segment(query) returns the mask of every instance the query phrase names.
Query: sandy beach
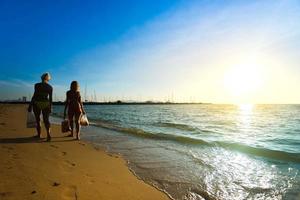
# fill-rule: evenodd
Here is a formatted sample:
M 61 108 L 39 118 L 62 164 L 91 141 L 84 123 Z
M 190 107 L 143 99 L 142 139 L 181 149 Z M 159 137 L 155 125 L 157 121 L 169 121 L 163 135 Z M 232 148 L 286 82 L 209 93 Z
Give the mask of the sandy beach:
M 82 141 L 76 141 L 71 138 L 65 137 L 60 131 L 60 127 L 56 125 L 52 125 L 52 142 L 45 142 L 46 135 L 44 128 L 42 133 L 43 139 L 34 139 L 35 129 L 30 129 L 26 128 L 26 105 L 1 105 L 0 106 L 0 170 L 0 200 L 13 199 L 45 199 L 49 200 L 70 199 L 126 199 L 130 200 L 139 199 L 169 199 L 168 196 L 140 180 L 132 174 L 126 165 L 126 160 L 114 155 L 109 155 L 103 150 L 95 149 L 93 146 Z

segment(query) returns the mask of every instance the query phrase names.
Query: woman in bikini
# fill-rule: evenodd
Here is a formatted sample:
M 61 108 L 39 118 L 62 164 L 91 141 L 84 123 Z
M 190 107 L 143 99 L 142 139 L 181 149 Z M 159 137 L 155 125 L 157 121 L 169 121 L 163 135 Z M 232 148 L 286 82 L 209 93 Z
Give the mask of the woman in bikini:
M 36 127 L 37 131 L 37 135 L 34 137 L 36 137 L 40 138 L 41 134 L 40 116 L 42 112 L 44 124 L 47 132 L 47 141 L 51 141 L 50 131 L 50 127 L 49 116 L 52 110 L 52 94 L 53 90 L 51 85 L 48 83 L 51 78 L 50 74 L 48 73 L 44 73 L 41 77 L 42 82 L 35 84 L 34 89 L 34 94 L 31 100 L 31 102 L 28 108 L 28 112 L 30 112 L 33 110 L 36 120 L 37 125 Z
M 83 104 L 81 98 L 80 92 L 79 89 L 79 85 L 77 81 L 72 81 L 69 92 L 68 90 L 66 94 L 66 100 L 64 112 L 64 120 L 66 117 L 66 112 L 68 108 L 68 117 L 71 129 L 71 134 L 68 136 L 73 137 L 73 133 L 74 125 L 73 126 L 74 119 L 75 117 L 76 133 L 76 139 L 79 140 L 80 140 L 80 119 L 82 114 L 85 114 L 85 112 L 83 108 Z

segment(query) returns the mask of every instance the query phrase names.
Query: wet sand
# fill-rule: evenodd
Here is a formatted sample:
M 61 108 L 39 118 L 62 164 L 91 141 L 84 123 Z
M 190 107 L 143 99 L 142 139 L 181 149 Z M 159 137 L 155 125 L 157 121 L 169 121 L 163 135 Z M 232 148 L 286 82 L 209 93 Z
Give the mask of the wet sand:
M 7 105 L 0 104 L 0 200 L 13 199 L 15 200 L 36 199 L 58 200 L 63 199 L 85 199 L 89 200 L 94 199 L 102 199 L 106 200 L 115 199 L 130 200 L 141 199 L 150 200 L 169 199 L 168 196 L 142 181 L 137 179 L 127 168 L 125 160 L 115 155 L 109 155 L 103 150 L 96 149 L 91 145 L 81 141 L 76 141 L 62 134 L 58 125 L 52 125 L 52 142 L 45 142 L 46 133 L 42 128 L 42 135 L 43 139 L 36 139 L 32 137 L 35 133 L 35 129 L 30 129 L 26 128 L 26 105 Z

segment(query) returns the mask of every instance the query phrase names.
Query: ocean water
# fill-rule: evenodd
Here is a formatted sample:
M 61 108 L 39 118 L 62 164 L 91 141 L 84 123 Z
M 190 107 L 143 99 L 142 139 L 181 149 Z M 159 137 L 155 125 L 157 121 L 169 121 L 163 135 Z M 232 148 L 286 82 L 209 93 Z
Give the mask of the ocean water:
M 253 199 L 276 199 L 300 200 L 300 105 L 239 105 L 189 104 L 185 105 L 97 105 L 85 106 L 92 126 L 84 129 L 83 139 L 87 140 L 96 145 L 104 147 L 111 152 L 120 154 L 126 159 L 131 170 L 141 179 L 167 193 L 172 199 L 220 199 L 224 200 Z M 54 106 L 54 115 L 61 116 L 63 111 L 63 106 Z

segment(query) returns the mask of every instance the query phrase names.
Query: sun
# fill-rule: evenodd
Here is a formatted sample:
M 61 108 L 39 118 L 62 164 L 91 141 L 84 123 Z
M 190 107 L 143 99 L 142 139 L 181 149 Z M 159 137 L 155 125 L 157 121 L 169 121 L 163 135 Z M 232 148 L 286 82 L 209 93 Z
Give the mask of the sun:
M 243 64 L 239 65 L 229 68 L 227 72 L 225 73 L 224 78 L 224 86 L 227 92 L 234 97 L 236 101 L 248 102 L 255 96 L 262 85 L 263 83 L 263 78 L 261 70 L 258 64 Z

